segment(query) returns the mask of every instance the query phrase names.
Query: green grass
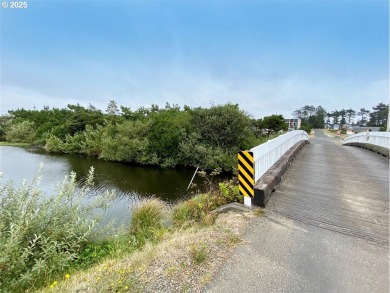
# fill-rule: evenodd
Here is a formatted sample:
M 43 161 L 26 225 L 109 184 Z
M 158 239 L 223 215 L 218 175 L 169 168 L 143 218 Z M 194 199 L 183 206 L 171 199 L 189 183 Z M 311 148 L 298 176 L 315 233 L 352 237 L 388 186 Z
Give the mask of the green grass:
M 198 265 L 202 263 L 206 260 L 208 255 L 206 249 L 206 245 L 204 244 L 199 246 L 193 245 L 191 248 L 191 258 L 193 262 L 194 263 Z
M 157 199 L 151 199 L 144 202 L 137 206 L 133 209 L 133 213 L 131 218 L 130 231 L 130 236 L 132 240 L 132 244 L 137 247 L 142 247 L 145 243 L 149 241 L 154 242 L 158 240 L 164 233 L 163 223 L 165 206 L 163 202 Z
M 24 146 L 28 146 L 32 145 L 30 143 L 14 142 L 0 141 L 0 146 L 17 146 L 21 147 Z

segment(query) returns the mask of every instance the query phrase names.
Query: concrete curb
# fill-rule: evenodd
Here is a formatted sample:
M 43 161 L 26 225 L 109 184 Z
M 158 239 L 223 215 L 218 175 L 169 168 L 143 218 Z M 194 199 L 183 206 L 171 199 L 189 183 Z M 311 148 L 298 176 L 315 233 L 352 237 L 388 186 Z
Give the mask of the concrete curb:
M 272 193 L 281 180 L 283 175 L 288 168 L 291 163 L 296 155 L 309 141 L 305 140 L 297 143 L 280 158 L 255 184 L 254 189 L 255 192 L 253 200 L 253 204 L 263 207 L 265 207 Z
M 347 143 L 342 145 L 345 146 L 355 146 L 361 148 L 367 149 L 382 155 L 386 157 L 390 158 L 390 152 L 388 148 L 382 147 L 375 145 L 367 143 L 355 142 L 351 142 L 353 143 Z
M 240 203 L 235 202 L 233 203 L 226 204 L 222 206 L 221 206 L 214 210 L 214 212 L 218 213 L 218 214 L 227 212 L 232 211 L 240 213 L 247 212 L 259 208 L 257 207 L 249 207 L 244 205 Z

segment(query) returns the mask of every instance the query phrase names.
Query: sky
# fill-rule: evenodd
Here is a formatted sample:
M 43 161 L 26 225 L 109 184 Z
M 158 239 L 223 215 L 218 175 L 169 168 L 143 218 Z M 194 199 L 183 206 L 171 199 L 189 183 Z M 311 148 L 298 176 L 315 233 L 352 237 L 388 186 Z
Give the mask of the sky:
M 328 111 L 352 108 L 358 110 L 363 107 L 369 109 L 381 102 L 389 103 L 389 4 L 387 0 L 290 0 L 226 1 L 212 0 L 141 1 L 29 0 L 26 8 L 0 8 L 1 42 L 0 113 L 4 114 L 13 108 L 41 109 L 45 106 L 63 108 L 69 104 L 92 105 L 104 111 L 111 100 L 134 110 L 142 106 L 173 104 L 206 107 L 215 104 L 234 103 L 257 119 L 277 113 L 290 118 L 294 110 L 306 105 L 321 105 Z

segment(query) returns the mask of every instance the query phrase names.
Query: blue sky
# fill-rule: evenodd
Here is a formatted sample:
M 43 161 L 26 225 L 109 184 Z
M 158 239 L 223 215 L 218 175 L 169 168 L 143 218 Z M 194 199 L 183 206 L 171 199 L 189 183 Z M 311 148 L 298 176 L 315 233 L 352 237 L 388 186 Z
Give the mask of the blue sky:
M 277 113 L 289 117 L 294 109 L 308 104 L 321 105 L 328 111 L 351 107 L 357 110 L 361 107 L 370 108 L 382 101 L 389 103 L 389 1 L 330 0 L 294 1 L 157 1 L 29 1 L 26 9 L 1 8 L 1 114 L 15 108 L 40 109 L 45 105 L 62 108 L 69 104 L 94 105 L 104 111 L 112 98 L 122 105 L 135 109 L 142 106 L 173 104 L 208 107 L 211 103 L 238 103 L 240 107 L 257 118 Z

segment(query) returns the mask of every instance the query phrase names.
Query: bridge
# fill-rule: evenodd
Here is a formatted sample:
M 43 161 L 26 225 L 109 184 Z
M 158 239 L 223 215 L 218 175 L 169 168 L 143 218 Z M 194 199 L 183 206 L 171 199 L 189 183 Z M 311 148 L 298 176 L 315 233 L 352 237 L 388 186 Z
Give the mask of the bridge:
M 387 158 L 367 150 L 349 146 L 341 146 L 339 141 L 325 136 L 321 130 L 315 130 L 315 136 L 307 146 L 298 154 L 279 187 L 272 196 L 267 208 L 292 218 L 297 219 L 332 230 L 379 242 L 389 243 L 389 162 Z
M 389 243 L 389 164 L 388 155 L 390 144 L 390 132 L 362 133 L 350 136 L 343 141 L 325 135 L 323 130 L 314 130 L 314 137 L 310 139 L 309 145 L 303 148 L 309 138 L 305 131 L 293 131 L 250 150 L 253 154 L 254 176 L 254 195 L 251 199 L 246 197 L 245 203 L 250 206 L 253 202 L 281 214 L 329 229 L 384 243 Z M 276 187 L 283 177 L 283 183 Z M 288 168 L 288 175 L 283 176 Z M 275 188 L 274 196 L 270 197 Z M 267 204 L 270 198 L 273 199 Z M 294 158 L 294 164 L 291 163 Z
M 294 160 L 290 161 L 281 181 L 272 188 L 273 192 L 266 202 L 264 216 L 253 220 L 245 235 L 245 244 L 238 248 L 206 291 L 211 292 L 389 292 L 389 159 L 376 149 L 363 144 L 380 145 L 385 150 L 389 148 L 389 133 L 366 133 L 345 139 L 345 141 L 327 136 L 323 130 L 315 130 L 310 142 L 294 154 Z M 260 176 L 276 174 L 271 167 Z M 254 163 L 259 155 L 254 154 Z M 302 140 L 306 142 L 306 137 L 301 135 Z M 254 187 L 259 186 L 258 181 Z

